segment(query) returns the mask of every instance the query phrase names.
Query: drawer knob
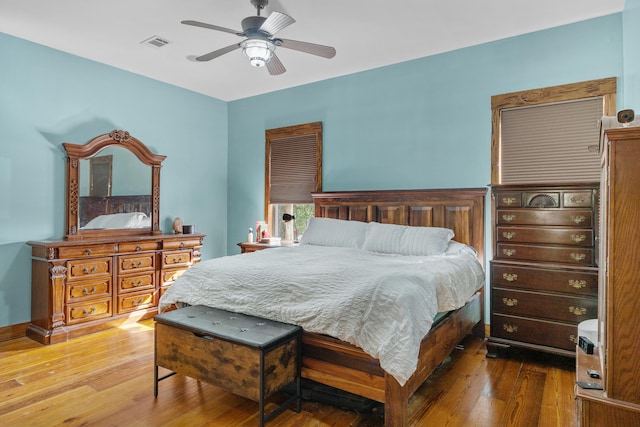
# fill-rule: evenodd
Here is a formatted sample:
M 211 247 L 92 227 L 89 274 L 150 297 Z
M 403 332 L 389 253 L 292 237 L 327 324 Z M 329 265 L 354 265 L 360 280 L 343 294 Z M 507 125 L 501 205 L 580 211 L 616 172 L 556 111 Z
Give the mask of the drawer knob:
M 515 215 L 509 214 L 504 214 L 502 217 L 503 220 L 508 223 L 514 221 L 516 217 Z
M 138 245 L 135 247 L 135 251 L 138 252 L 142 250 L 142 247 Z
M 90 256 L 92 252 L 91 249 L 88 248 L 84 250 L 85 255 L 89 256 L 89 254 Z
M 177 257 L 179 258 L 174 257 L 173 260 L 174 263 L 177 263 L 182 262 L 182 257 Z
M 578 339 L 575 335 L 571 334 L 570 336 L 569 334 L 569 340 L 575 344 L 578 344 Z
M 502 200 L 502 201 L 505 205 L 509 205 L 509 206 L 515 203 L 516 201 L 517 200 L 513 197 L 504 197 Z
M 97 266 L 93 266 L 90 270 L 88 267 L 84 267 L 83 269 L 83 273 L 85 274 L 94 273 L 97 271 Z
M 516 254 L 516 250 L 514 249 L 503 249 L 503 254 L 508 257 L 510 257 Z
M 584 261 L 586 257 L 586 255 L 581 253 L 570 253 L 570 256 L 574 261 L 579 262 Z
M 502 300 L 505 305 L 511 307 L 513 307 L 517 305 L 518 304 L 518 300 L 514 298 L 503 298 Z
M 507 232 L 503 232 L 503 237 L 509 240 L 513 239 L 516 235 L 516 233 L 514 232 L 509 231 Z
M 185 243 L 183 242 L 182 241 L 179 245 L 179 248 L 182 249 L 185 247 Z
M 92 294 L 96 292 L 97 288 L 96 286 L 95 286 L 90 289 L 86 288 L 83 288 L 83 294 L 87 295 Z
M 137 268 L 143 265 L 143 262 L 141 261 L 137 261 L 139 262 L 132 261 L 131 266 L 133 268 Z
M 586 240 L 586 236 L 584 235 L 573 235 L 572 233 L 571 237 L 571 241 L 572 240 L 576 243 L 580 243 L 585 241 Z
M 586 314 L 587 310 L 587 309 L 583 307 L 579 307 L 569 306 L 568 308 L 570 313 L 571 313 L 577 316 L 582 316 Z
M 569 286 L 570 286 L 576 289 L 581 289 L 586 287 L 588 285 L 587 284 L 585 280 L 576 280 L 570 279 L 568 282 Z
M 515 333 L 519 330 L 518 329 L 517 325 L 505 324 L 503 324 L 503 328 L 506 332 L 511 333 Z
M 575 215 L 577 216 L 572 216 L 571 219 L 575 224 L 579 224 L 585 221 L 586 219 L 586 217 L 581 215 Z
M 96 307 L 92 307 L 90 310 L 84 309 L 83 312 L 84 315 L 91 315 L 95 314 L 96 310 Z
M 518 275 L 514 273 L 503 273 L 503 279 L 509 282 L 512 282 L 517 281 L 518 277 Z

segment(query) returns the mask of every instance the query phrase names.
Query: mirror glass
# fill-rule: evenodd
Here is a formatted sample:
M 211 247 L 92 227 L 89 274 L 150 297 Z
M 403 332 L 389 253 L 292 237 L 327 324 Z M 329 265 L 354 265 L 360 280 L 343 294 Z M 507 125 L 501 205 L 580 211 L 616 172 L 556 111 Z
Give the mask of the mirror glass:
M 95 221 L 97 217 L 106 212 L 115 213 L 143 213 L 147 218 L 151 218 L 151 186 L 152 168 L 139 160 L 136 155 L 127 149 L 117 146 L 110 146 L 100 150 L 92 159 L 84 159 L 79 161 L 80 229 L 106 229 L 123 228 L 122 220 L 132 225 L 137 225 L 141 227 L 126 227 L 130 228 L 141 228 L 150 227 L 141 216 L 137 218 L 120 216 L 121 221 L 117 222 L 113 217 L 110 221 L 102 220 Z M 92 168 L 91 162 L 97 158 L 111 159 L 111 168 L 96 167 L 95 162 Z M 96 183 L 106 183 L 111 183 L 105 194 L 96 191 Z M 116 211 L 105 206 L 111 202 L 112 206 L 117 199 L 118 205 Z

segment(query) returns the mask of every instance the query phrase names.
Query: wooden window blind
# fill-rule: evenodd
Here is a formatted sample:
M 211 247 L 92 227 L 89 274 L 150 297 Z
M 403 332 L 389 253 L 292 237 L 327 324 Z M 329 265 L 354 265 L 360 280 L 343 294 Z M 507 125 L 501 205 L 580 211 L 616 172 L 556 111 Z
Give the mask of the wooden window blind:
M 491 96 L 492 119 L 491 164 L 491 184 L 515 184 L 581 182 L 599 182 L 599 155 L 589 150 L 590 146 L 598 144 L 599 136 L 598 120 L 603 116 L 615 116 L 616 100 L 616 78 L 599 79 Z
M 501 148 L 500 152 L 501 180 L 502 184 L 598 181 L 600 176 L 600 161 L 597 149 L 600 133 L 598 122 L 603 115 L 603 97 L 502 110 L 501 119 Z
M 266 184 L 265 193 L 267 204 L 300 204 L 313 203 L 311 192 L 321 191 L 322 123 L 313 123 L 268 130 L 266 132 Z

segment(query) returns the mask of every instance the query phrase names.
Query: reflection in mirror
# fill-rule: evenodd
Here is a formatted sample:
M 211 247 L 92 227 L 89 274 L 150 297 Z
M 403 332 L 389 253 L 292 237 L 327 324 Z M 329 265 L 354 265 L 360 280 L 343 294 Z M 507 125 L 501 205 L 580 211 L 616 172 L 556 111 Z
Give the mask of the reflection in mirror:
M 89 196 L 111 196 L 112 174 L 112 165 L 113 155 L 104 155 L 91 158 L 90 161 L 90 168 L 89 172 L 90 176 L 90 187 Z
M 80 182 L 80 229 L 105 229 L 138 228 L 150 227 L 151 207 L 151 166 L 145 165 L 129 150 L 118 146 L 111 146 L 103 149 L 90 159 L 80 160 L 79 164 Z M 96 159 L 111 158 L 111 163 L 109 168 L 110 194 L 101 193 L 96 191 Z M 108 168 L 103 168 L 106 173 Z

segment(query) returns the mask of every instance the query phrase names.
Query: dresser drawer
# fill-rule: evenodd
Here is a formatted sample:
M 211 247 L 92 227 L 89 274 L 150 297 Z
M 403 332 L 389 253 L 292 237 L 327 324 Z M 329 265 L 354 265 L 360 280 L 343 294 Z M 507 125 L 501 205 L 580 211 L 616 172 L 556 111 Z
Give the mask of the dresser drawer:
M 541 243 L 571 245 L 586 246 L 590 247 L 594 245 L 593 229 L 550 228 L 552 227 L 516 227 L 498 226 L 496 235 L 497 241 L 505 242 L 528 243 Z
M 118 258 L 119 274 L 132 272 L 136 270 L 146 270 L 155 268 L 155 260 L 156 256 L 155 253 L 147 253 L 133 256 L 121 256 Z
M 163 268 L 167 266 L 171 267 L 182 266 L 187 266 L 191 264 L 192 250 L 186 250 L 184 251 L 166 251 L 162 253 L 162 266 Z
M 161 245 L 159 241 L 143 241 L 139 242 L 127 242 L 119 244 L 119 253 L 128 253 L 135 252 L 152 251 L 159 250 Z
M 92 245 L 72 246 L 68 247 L 62 246 L 58 248 L 58 254 L 59 258 L 79 258 L 97 256 L 110 255 L 115 253 L 116 245 L 112 243 L 108 244 Z
M 563 196 L 563 203 L 564 207 L 570 208 L 579 207 L 592 207 L 594 203 L 593 202 L 593 191 L 575 191 L 573 192 L 565 192 Z
M 107 299 L 94 301 L 78 304 L 70 304 L 66 306 L 66 324 L 70 325 L 78 323 L 91 321 L 93 320 L 112 316 L 111 299 Z
M 491 336 L 493 337 L 562 349 L 570 351 L 575 351 L 577 342 L 577 325 L 548 321 L 532 319 L 521 317 L 496 314 L 492 314 L 491 319 Z
M 588 266 L 593 266 L 595 261 L 595 256 L 593 248 L 567 247 L 517 244 L 498 243 L 495 258 L 498 259 L 521 260 L 549 262 Z
M 112 266 L 112 258 L 108 257 L 109 258 L 99 258 L 80 260 L 67 261 L 67 277 L 69 281 L 107 275 L 111 275 L 112 271 L 111 264 Z
M 187 270 L 185 269 L 169 269 L 167 270 L 162 270 L 161 275 L 161 286 L 167 286 L 171 284 L 181 275 Z
M 512 265 L 505 263 L 495 263 L 491 262 L 491 276 L 490 278 L 492 287 L 514 288 L 556 292 L 571 294 L 592 296 L 595 297 L 598 295 L 598 275 L 597 271 L 590 271 L 566 269 L 555 269 Z
M 529 225 L 560 226 L 572 227 L 589 228 L 593 226 L 593 216 L 591 210 L 586 210 L 574 209 L 568 210 L 546 209 L 498 209 L 495 220 L 498 225 Z
M 165 241 L 163 247 L 165 249 L 171 249 L 169 250 L 178 249 L 191 248 L 201 246 L 201 240 L 198 238 L 194 238 L 190 239 L 185 237 L 184 239 L 176 240 Z
M 111 297 L 111 278 L 108 277 L 100 279 L 95 279 L 91 281 L 81 282 L 72 282 L 71 284 L 67 284 L 66 289 L 66 301 L 69 303 L 98 298 Z
M 141 273 L 125 276 L 119 276 L 118 281 L 118 292 L 134 292 L 143 290 L 148 289 L 155 289 L 155 279 L 154 281 L 155 271 L 150 271 L 152 272 Z
M 592 297 L 566 296 L 496 288 L 491 289 L 492 312 L 496 313 L 550 319 L 578 324 L 580 322 L 589 319 L 597 318 L 597 299 Z
M 150 308 L 156 305 L 155 296 L 155 290 L 134 294 L 130 294 L 118 296 L 118 314 L 130 312 L 140 309 Z
M 522 194 L 519 192 L 502 192 L 495 195 L 495 202 L 497 207 L 522 207 Z

